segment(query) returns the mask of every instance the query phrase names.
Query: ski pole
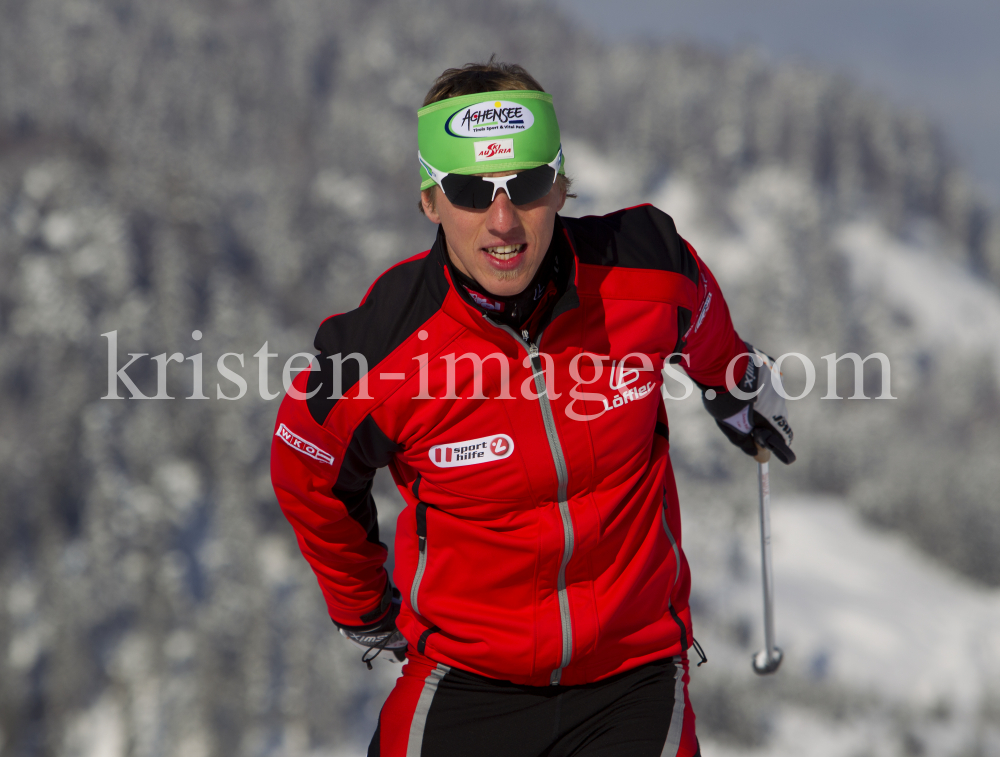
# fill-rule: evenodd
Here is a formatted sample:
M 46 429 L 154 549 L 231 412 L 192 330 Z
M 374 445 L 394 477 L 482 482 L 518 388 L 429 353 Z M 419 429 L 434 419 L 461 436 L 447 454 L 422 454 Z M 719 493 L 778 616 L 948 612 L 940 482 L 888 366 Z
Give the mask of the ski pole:
M 774 673 L 780 665 L 783 657 L 782 652 L 775 644 L 773 608 L 773 580 L 771 551 L 769 469 L 770 451 L 758 446 L 758 453 L 755 457 L 758 463 L 758 481 L 763 597 L 765 648 L 754 655 L 752 662 L 754 672 L 761 676 Z

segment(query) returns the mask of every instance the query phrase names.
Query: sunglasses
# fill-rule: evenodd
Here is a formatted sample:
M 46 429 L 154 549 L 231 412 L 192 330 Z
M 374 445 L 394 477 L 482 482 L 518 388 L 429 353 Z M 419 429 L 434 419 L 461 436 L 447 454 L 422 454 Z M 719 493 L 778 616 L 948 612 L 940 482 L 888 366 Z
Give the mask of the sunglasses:
M 524 205 L 535 201 L 545 196 L 555 182 L 562 162 L 562 150 L 560 145 L 557 155 L 551 163 L 506 176 L 488 177 L 440 172 L 434 168 L 418 153 L 418 159 L 430 178 L 440 187 L 449 201 L 454 205 L 466 208 L 481 209 L 487 208 L 494 200 L 498 191 L 503 189 L 513 205 Z

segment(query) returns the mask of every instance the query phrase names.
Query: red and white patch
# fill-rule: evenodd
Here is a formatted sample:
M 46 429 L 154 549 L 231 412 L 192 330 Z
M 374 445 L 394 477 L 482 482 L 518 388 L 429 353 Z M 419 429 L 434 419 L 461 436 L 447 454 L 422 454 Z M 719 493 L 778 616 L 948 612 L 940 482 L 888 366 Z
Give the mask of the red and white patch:
M 446 468 L 480 464 L 505 459 L 512 454 L 514 447 L 513 439 L 504 434 L 497 434 L 490 436 L 454 443 L 433 446 L 429 452 L 429 458 L 437 467 Z
M 475 303 L 482 308 L 495 312 L 504 312 L 504 303 L 490 299 L 473 290 L 466 287 L 466 290 Z
M 332 465 L 335 459 L 333 455 L 323 450 L 316 445 L 304 439 L 293 432 L 282 422 L 276 431 L 275 435 L 295 450 L 305 455 L 325 464 Z
M 475 158 L 476 162 L 493 160 L 514 159 L 514 146 L 513 139 L 500 139 L 498 140 L 480 141 L 474 142 Z

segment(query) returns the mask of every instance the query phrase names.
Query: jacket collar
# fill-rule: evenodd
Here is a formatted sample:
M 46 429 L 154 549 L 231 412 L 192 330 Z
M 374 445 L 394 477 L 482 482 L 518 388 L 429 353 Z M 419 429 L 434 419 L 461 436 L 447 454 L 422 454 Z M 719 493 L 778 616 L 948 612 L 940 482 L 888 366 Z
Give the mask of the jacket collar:
M 483 327 L 484 314 L 475 304 L 464 287 L 458 286 L 452 271 L 452 264 L 448 256 L 443 229 L 439 224 L 435 241 L 427 257 L 428 264 L 435 269 L 432 277 L 448 288 L 447 296 L 443 298 L 445 310 L 462 322 L 479 330 Z M 579 263 L 571 236 L 558 213 L 555 218 L 552 240 L 549 247 L 556 246 L 556 254 L 561 255 L 570 262 L 569 280 L 565 289 L 539 323 L 538 331 L 542 332 L 553 321 L 561 315 L 577 307 L 580 303 L 577 291 Z

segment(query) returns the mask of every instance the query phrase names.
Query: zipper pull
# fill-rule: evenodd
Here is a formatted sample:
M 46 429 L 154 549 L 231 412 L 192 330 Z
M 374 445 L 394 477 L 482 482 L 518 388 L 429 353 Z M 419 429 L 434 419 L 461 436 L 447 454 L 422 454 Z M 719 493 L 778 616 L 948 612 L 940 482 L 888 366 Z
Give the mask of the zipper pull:
M 701 646 L 692 635 L 693 648 L 694 647 L 698 655 L 701 659 L 697 664 L 697 668 L 709 661 L 704 651 Z
M 534 358 L 538 356 L 539 352 L 537 344 L 531 341 L 529 332 L 527 329 L 523 329 L 521 333 L 523 341 L 524 341 L 527 347 L 528 354 L 530 358 Z

